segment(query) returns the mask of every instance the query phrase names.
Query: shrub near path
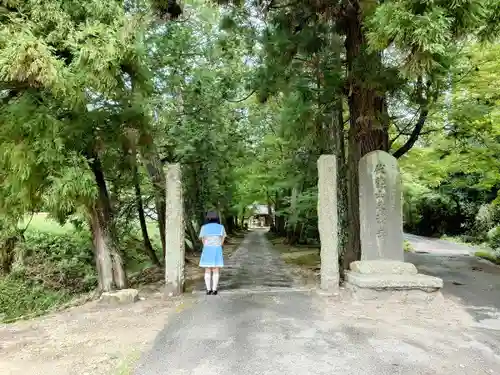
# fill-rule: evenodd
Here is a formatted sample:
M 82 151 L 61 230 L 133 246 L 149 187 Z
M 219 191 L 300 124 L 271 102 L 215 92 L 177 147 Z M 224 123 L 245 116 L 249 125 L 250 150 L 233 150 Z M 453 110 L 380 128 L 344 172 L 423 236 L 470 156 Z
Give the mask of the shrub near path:
M 42 215 L 36 215 L 25 234 L 25 239 L 16 250 L 16 260 L 9 275 L 0 279 L 0 322 L 9 322 L 24 316 L 35 316 L 39 314 L 68 302 L 72 299 L 93 290 L 97 284 L 90 235 L 84 230 L 78 230 L 71 225 L 61 226 Z
M 63 227 L 43 213 L 38 213 L 21 224 L 22 229 L 27 226 L 25 234 L 25 240 L 16 247 L 16 259 L 11 273 L 6 277 L 0 277 L 0 322 L 11 322 L 17 319 L 34 317 L 60 307 L 68 303 L 79 303 L 90 298 L 97 285 L 97 281 L 91 235 L 86 227 L 78 228 L 68 222 Z M 132 230 L 123 237 L 121 246 L 124 250 L 125 259 L 131 283 L 135 282 L 135 276 L 151 266 L 151 262 L 143 250 L 143 245 L 140 239 L 140 230 L 133 225 Z M 155 231 L 150 228 L 152 244 L 158 251 L 161 247 L 159 236 L 155 236 Z
M 190 295 L 177 299 L 164 299 L 162 291 L 164 270 L 148 265 L 141 251 L 127 248 L 135 271 L 130 269 L 129 276 L 131 287 L 139 289 L 142 300 L 131 305 L 117 307 L 102 305 L 94 300 L 82 305 L 33 319 L 0 325 L 0 374 L 18 375 L 65 375 L 69 374 L 116 375 L 129 374 L 140 353 L 146 350 L 164 325 L 171 313 L 180 311 L 191 303 Z M 21 318 L 31 318 L 48 310 L 63 307 L 65 303 L 81 304 L 94 295 L 93 290 L 96 284 L 90 238 L 85 231 L 78 231 L 71 226 L 66 227 L 38 222 L 26 233 L 26 241 L 23 247 L 23 258 L 9 277 L 0 279 L 0 308 L 5 322 Z M 199 255 L 187 253 L 186 276 L 186 286 L 188 290 L 204 275 L 198 266 Z M 225 251 L 226 256 L 230 255 L 245 236 L 240 232 L 229 238 Z

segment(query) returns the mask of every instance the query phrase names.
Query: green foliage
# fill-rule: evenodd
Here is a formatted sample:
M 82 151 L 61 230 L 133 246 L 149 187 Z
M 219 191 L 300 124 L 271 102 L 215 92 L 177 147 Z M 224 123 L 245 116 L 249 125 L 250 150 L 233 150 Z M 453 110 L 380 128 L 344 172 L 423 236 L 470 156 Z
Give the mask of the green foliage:
M 492 248 L 496 250 L 500 250 L 500 225 L 496 225 L 487 231 L 487 239 Z M 499 222 L 495 223 L 498 224 L 498 223 Z
M 178 18 L 181 10 L 176 1 L 137 1 L 125 3 L 114 1 L 104 3 L 51 0 L 46 2 L 30 1 L 0 6 L 0 123 L 0 231 L 1 255 L 9 267 L 16 260 L 11 276 L 17 280 L 32 279 L 46 288 L 66 288 L 71 294 L 84 292 L 97 285 L 91 239 L 88 234 L 90 215 L 97 209 L 106 212 L 101 223 L 109 231 L 113 245 L 122 256 L 130 272 L 141 270 L 149 261 L 144 250 L 147 241 L 152 242 L 153 252 L 161 249 L 160 233 L 165 228 L 148 225 L 148 234 L 139 233 L 136 223 L 139 200 L 148 215 L 156 216 L 162 211 L 161 200 L 164 187 L 162 163 L 180 161 L 183 167 L 187 222 L 197 226 L 206 208 L 215 207 L 227 217 L 235 213 L 236 167 L 248 155 L 246 107 L 241 98 L 249 95 L 249 72 L 252 68 L 242 61 L 253 47 L 249 35 L 226 33 L 215 26 L 222 16 L 216 8 L 198 1 L 186 2 L 184 10 L 190 15 L 182 22 L 157 22 L 158 16 L 166 21 Z M 32 212 L 46 211 L 61 224 L 74 223 L 80 230 L 47 234 L 45 230 L 26 232 L 24 242 L 19 235 L 25 227 L 18 228 L 17 223 Z
M 414 249 L 410 242 L 406 240 L 404 240 L 403 247 L 404 252 L 413 252 L 414 250 Z
M 88 231 L 77 231 L 69 225 L 63 227 L 46 217 L 40 215 L 28 220 L 30 225 L 24 235 L 24 240 L 17 242 L 15 262 L 11 273 L 5 277 L 0 277 L 0 318 L 4 320 L 12 320 L 25 315 L 32 316 L 58 306 L 83 293 L 93 290 L 97 282 L 90 237 Z M 20 223 L 24 229 L 26 223 Z
M 500 258 L 494 254 L 493 254 L 489 252 L 481 251 L 479 251 L 474 254 L 477 257 L 485 259 L 495 264 L 500 265 Z
M 21 244 L 22 248 L 18 251 L 22 262 L 15 266 L 11 276 L 20 279 L 27 279 L 35 284 L 39 284 L 46 288 L 56 290 L 60 289 L 69 291 L 74 294 L 87 292 L 96 287 L 96 278 L 91 240 L 88 232 L 75 231 L 61 234 L 46 232 L 30 231 L 25 234 L 25 241 Z
M 25 315 L 35 314 L 56 307 L 84 293 L 93 291 L 97 285 L 97 276 L 92 245 L 91 235 L 87 227 L 75 228 L 72 224 L 68 223 L 62 226 L 55 221 L 43 214 L 39 214 L 27 219 L 19 225 L 22 229 L 27 227 L 23 240 L 17 242 L 15 261 L 13 268 L 9 275 L 0 279 L 0 284 L 6 287 L 0 290 L 0 312 L 5 313 L 4 318 L 8 320 Z M 133 274 L 151 266 L 151 262 L 145 253 L 140 238 L 138 223 L 134 222 L 128 226 L 128 231 L 120 236 L 122 245 L 126 249 L 125 260 L 127 271 Z M 151 236 L 155 248 L 160 250 L 160 239 L 156 236 Z
M 319 252 L 315 251 L 316 252 L 311 252 L 297 256 L 289 257 L 291 256 L 285 256 L 284 258 L 285 262 L 293 264 L 300 266 L 313 268 L 317 267 L 320 263 L 320 257 Z
M 322 18 L 324 9 L 317 9 L 315 4 L 297 3 L 282 8 L 270 6 L 261 40 L 263 60 L 256 73 L 257 97 L 263 106 L 253 108 L 256 138 L 261 140 L 253 162 L 246 167 L 247 180 L 238 195 L 248 204 L 256 201 L 272 203 L 278 216 L 286 222 L 286 226 L 300 232 L 300 241 L 307 242 L 307 238 L 317 236 L 316 219 L 316 160 L 321 153 L 341 153 L 333 135 L 334 123 L 356 115 L 359 122 L 374 116 L 366 106 L 367 114 L 346 113 L 345 91 L 348 86 L 352 96 L 352 81 L 346 81 L 345 70 L 353 69 L 363 88 L 385 92 L 388 105 L 387 117 L 391 149 L 397 157 L 402 145 L 414 146 L 411 156 L 400 160 L 405 180 L 405 226 L 407 230 L 429 235 L 462 233 L 474 229 L 479 195 L 485 194 L 486 179 L 481 179 L 470 159 L 459 162 L 460 153 L 445 154 L 446 150 L 456 147 L 456 138 L 448 137 L 450 125 L 443 122 L 443 117 L 453 117 L 443 98 L 451 74 L 453 80 L 466 80 L 475 62 L 470 58 L 471 39 L 485 31 L 485 25 L 494 12 L 494 2 L 472 0 L 456 2 L 416 2 L 412 1 L 352 2 L 353 9 L 360 3 L 368 44 L 359 47 L 374 53 L 383 52 L 385 57 L 379 67 L 373 61 L 375 55 L 362 53 L 353 60 L 344 62 L 341 57 L 345 52 L 343 38 L 348 33 L 348 9 L 340 8 L 343 12 Z M 485 164 L 478 168 L 490 178 L 500 169 L 494 168 L 488 173 L 486 158 L 492 156 L 487 150 L 495 150 L 496 139 L 482 149 Z M 481 116 L 485 109 L 475 103 L 468 107 L 461 104 L 456 106 L 465 115 Z M 343 145 L 347 127 L 341 126 L 339 136 Z M 463 149 L 472 149 L 465 140 Z M 419 123 L 425 125 L 425 130 L 417 129 Z M 465 191 L 472 185 L 474 191 Z M 224 18 L 224 26 L 230 22 Z
M 54 290 L 32 282 L 28 280 L 20 280 L 14 277 L 9 277 L 5 278 L 0 278 L 0 288 L 2 291 L 0 294 L 0 322 L 11 321 L 26 315 L 33 316 L 60 305 L 70 300 L 71 294 L 65 290 Z
M 487 49 L 475 41 L 495 37 L 498 5 L 494 0 L 351 2 L 361 6 L 361 37 L 358 56 L 347 55 L 349 12 L 344 6 L 329 14 L 321 2 L 292 2 L 283 7 L 262 2 L 221 1 L 222 7 L 199 0 L 182 2 L 161 0 L 114 1 L 32 0 L 3 2 L 0 6 L 0 239 L 2 264 L 16 266 L 4 281 L 11 290 L 31 288 L 37 301 L 61 288 L 61 298 L 90 290 L 97 284 L 91 236 L 99 236 L 89 225 L 91 214 L 97 213 L 116 254 L 121 254 L 129 270 L 140 270 L 154 255 L 161 247 L 165 163 L 182 163 L 187 243 L 195 251 L 196 233 L 206 209 L 219 209 L 227 225 L 242 225 L 250 205 L 259 202 L 273 207 L 277 217 L 275 230 L 292 242 L 317 243 L 317 160 L 320 154 L 338 154 L 339 202 L 342 226 L 346 224 L 347 171 L 355 170 L 357 138 L 351 134 L 360 123 L 380 122 L 389 141 L 389 150 L 399 157 L 412 147 L 412 151 L 400 159 L 405 182 L 405 229 L 426 235 L 457 234 L 497 243 L 496 235 L 486 235 L 500 225 L 494 210 L 500 185 L 500 117 L 498 92 L 500 50 L 497 45 Z M 62 224 L 74 223 L 79 229 L 51 231 L 17 226 L 28 215 L 44 211 Z M 359 114 L 352 111 L 352 97 L 363 93 L 382 98 L 385 113 L 376 112 L 365 97 Z M 136 228 L 139 207 L 144 207 L 145 215 L 159 217 L 158 226 L 148 224 L 146 235 Z M 24 304 L 28 310 L 46 302 L 20 303 L 9 314 Z M 255 22 L 264 9 L 267 22 Z M 490 215 L 479 215 L 481 206 L 490 209 Z
M 433 126 L 440 124 L 445 130 L 441 132 L 437 131 L 424 138 L 422 146 L 413 150 L 402 161 L 402 168 L 405 178 L 405 226 L 408 230 L 429 235 L 440 235 L 444 233 L 464 236 L 477 243 L 486 242 L 495 249 L 499 246 L 494 229 L 500 224 L 497 203 L 500 180 L 498 172 L 499 141 L 500 117 L 497 110 L 498 98 L 497 90 L 493 83 L 500 72 L 498 61 L 500 51 L 497 46 L 484 47 L 474 43 L 467 45 L 466 52 L 467 58 L 461 62 L 461 68 L 452 74 L 452 93 L 449 97 L 449 102 L 437 106 L 433 115 Z

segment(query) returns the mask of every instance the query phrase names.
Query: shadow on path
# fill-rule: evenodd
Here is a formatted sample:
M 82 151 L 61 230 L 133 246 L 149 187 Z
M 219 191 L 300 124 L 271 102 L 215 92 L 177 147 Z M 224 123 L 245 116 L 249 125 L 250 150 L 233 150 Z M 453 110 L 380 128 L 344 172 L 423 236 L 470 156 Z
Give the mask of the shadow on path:
M 319 297 L 313 293 L 301 292 L 289 288 L 289 293 L 276 292 L 261 293 L 257 290 L 239 294 L 221 292 L 218 296 L 199 295 L 190 297 L 194 304 L 170 320 L 159 334 L 150 352 L 142 356 L 134 375 L 270 375 L 293 374 L 326 375 L 426 375 L 430 374 L 451 375 L 471 375 L 500 373 L 500 361 L 493 352 L 494 343 L 487 346 L 470 332 L 466 332 L 452 312 L 443 320 L 441 305 L 429 312 L 416 306 L 400 304 L 361 303 L 347 300 L 341 302 Z M 284 273 L 285 267 L 281 262 L 278 254 L 274 253 L 262 232 L 249 233 L 239 250 L 228 261 L 224 286 L 228 288 L 244 287 L 257 288 L 264 286 L 291 285 L 291 280 Z
M 219 290 L 250 289 L 275 288 L 286 288 L 294 286 L 293 280 L 287 271 L 286 265 L 282 260 L 278 252 L 274 250 L 265 236 L 266 231 L 262 230 L 256 230 L 247 234 L 244 240 L 236 251 L 229 257 L 225 257 L 225 266 L 221 271 L 221 275 L 219 283 Z M 204 282 L 201 280 L 197 286 L 197 290 L 201 291 L 205 290 Z

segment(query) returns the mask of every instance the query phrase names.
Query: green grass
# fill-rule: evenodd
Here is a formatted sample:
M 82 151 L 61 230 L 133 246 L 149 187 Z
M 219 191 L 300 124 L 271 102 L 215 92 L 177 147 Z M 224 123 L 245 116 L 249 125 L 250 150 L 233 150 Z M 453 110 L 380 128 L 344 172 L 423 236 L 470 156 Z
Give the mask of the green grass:
M 70 223 L 62 226 L 42 212 L 29 217 L 19 224 L 19 228 L 27 228 L 24 234 L 24 241 L 18 244 L 15 252 L 19 258 L 14 264 L 11 272 L 8 276 L 0 277 L 0 322 L 10 322 L 20 318 L 34 317 L 50 311 L 95 288 L 96 284 L 91 238 L 87 231 L 79 231 Z
M 320 250 L 318 245 L 303 245 L 291 246 L 284 243 L 284 239 L 275 235 L 272 233 L 268 233 L 267 236 L 268 240 L 272 243 L 274 249 L 281 253 L 281 257 L 285 263 L 299 266 L 305 268 L 317 268 L 320 264 Z
M 67 223 L 62 227 L 58 222 L 51 218 L 45 213 L 38 213 L 33 215 L 33 217 L 27 216 L 23 221 L 19 223 L 19 228 L 28 228 L 26 232 L 32 231 L 36 231 L 48 233 L 59 234 L 63 234 L 72 232 L 76 229 L 73 224 Z
M 490 244 L 484 242 L 474 241 L 473 237 L 459 236 L 450 236 L 444 235 L 440 237 L 440 239 L 451 242 L 461 245 L 470 246 L 480 249 L 480 252 L 488 253 L 492 252 L 492 248 L 491 248 Z
M 311 253 L 309 254 L 305 254 L 297 257 L 291 258 L 284 258 L 285 262 L 293 264 L 300 266 L 309 267 L 318 267 L 320 264 L 320 258 L 319 253 Z
M 133 373 L 134 365 L 140 358 L 140 352 L 136 350 L 130 354 L 118 367 L 111 375 L 132 375 Z
M 8 323 L 16 320 L 22 317 L 27 317 L 32 318 L 49 311 L 54 308 L 70 301 L 72 297 L 70 293 L 64 290 L 53 290 L 42 285 L 34 285 L 30 282 L 8 277 L 9 278 L 0 278 L 0 305 L 2 313 L 0 315 L 0 322 Z
M 404 240 L 403 247 L 404 251 L 407 252 L 413 252 L 414 250 L 414 249 L 410 242 L 406 240 Z
M 320 263 L 320 254 L 319 249 L 307 249 L 302 250 L 298 249 L 287 253 L 282 253 L 282 259 L 287 263 L 310 268 L 317 267 Z
M 18 245 L 16 252 L 21 260 L 15 262 L 11 273 L 5 277 L 0 277 L 0 322 L 10 322 L 23 317 L 37 316 L 60 306 L 91 291 L 97 286 L 97 282 L 91 236 L 87 228 L 78 229 L 71 223 L 61 225 L 46 214 L 40 213 L 25 218 L 23 222 L 19 223 L 19 228 L 27 228 L 24 241 Z M 124 255 L 129 276 L 136 274 L 151 266 L 151 262 L 143 250 L 142 235 L 138 224 L 133 230 L 120 238 L 120 245 L 126 250 Z M 161 242 L 156 223 L 149 222 L 148 227 L 153 246 L 161 258 Z
M 150 260 L 146 255 L 144 251 L 144 246 L 142 240 L 142 233 L 138 221 L 130 234 L 134 238 L 126 242 L 125 246 L 127 250 L 127 254 L 131 254 L 126 263 L 128 273 L 134 274 L 152 266 L 153 265 Z M 161 240 L 157 223 L 154 221 L 147 219 L 147 224 L 148 234 L 153 247 L 155 250 L 157 256 L 161 262 L 162 255 L 161 248 L 162 250 Z
M 459 236 L 453 236 L 443 235 L 439 238 L 442 240 L 443 240 L 459 244 L 463 244 L 467 245 L 469 244 L 465 241 Z
M 477 251 L 476 253 L 475 251 L 475 256 L 480 258 L 485 259 L 495 264 L 500 265 L 500 258 L 493 254 L 493 253 L 485 251 Z

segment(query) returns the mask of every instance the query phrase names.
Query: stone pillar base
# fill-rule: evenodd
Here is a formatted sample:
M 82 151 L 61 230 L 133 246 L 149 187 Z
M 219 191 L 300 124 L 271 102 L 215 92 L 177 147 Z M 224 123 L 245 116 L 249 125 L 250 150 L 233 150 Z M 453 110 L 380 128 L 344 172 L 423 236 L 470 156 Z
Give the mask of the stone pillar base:
M 440 303 L 444 300 L 444 297 L 439 289 L 437 290 L 428 292 L 420 290 L 388 290 L 390 289 L 381 290 L 364 288 L 360 288 L 350 283 L 345 283 L 345 290 L 348 296 L 354 300 L 363 301 L 378 301 L 386 303 L 393 303 L 412 304 L 421 303 L 425 304 Z
M 439 278 L 425 275 L 419 274 L 416 268 L 413 264 L 404 262 L 376 260 L 377 261 L 363 261 L 353 262 L 350 266 L 351 270 L 346 272 L 346 287 L 356 298 L 367 299 L 377 299 L 398 298 L 402 301 L 411 300 L 418 300 L 422 301 L 433 300 L 436 296 L 441 294 L 440 290 L 443 286 L 443 280 Z

